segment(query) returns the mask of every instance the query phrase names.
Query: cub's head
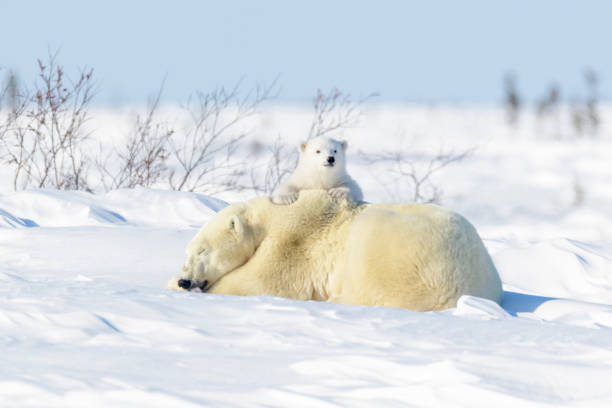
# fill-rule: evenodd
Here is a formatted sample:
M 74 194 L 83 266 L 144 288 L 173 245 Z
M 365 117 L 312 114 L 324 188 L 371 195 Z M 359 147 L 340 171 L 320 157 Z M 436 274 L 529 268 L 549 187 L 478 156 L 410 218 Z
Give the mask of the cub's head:
M 225 208 L 214 216 L 196 235 L 190 242 L 186 249 L 186 258 L 178 284 L 182 288 L 188 290 L 198 288 L 204 291 L 224 275 L 247 262 L 255 251 L 256 245 L 254 233 L 245 216 L 247 206 L 243 204 L 235 204 Z
M 320 136 L 310 140 L 310 141 L 301 143 L 300 148 L 300 162 L 307 164 L 310 166 L 318 166 L 329 169 L 339 169 L 344 170 L 345 166 L 345 151 L 347 147 L 347 141 L 340 141 L 324 136 Z

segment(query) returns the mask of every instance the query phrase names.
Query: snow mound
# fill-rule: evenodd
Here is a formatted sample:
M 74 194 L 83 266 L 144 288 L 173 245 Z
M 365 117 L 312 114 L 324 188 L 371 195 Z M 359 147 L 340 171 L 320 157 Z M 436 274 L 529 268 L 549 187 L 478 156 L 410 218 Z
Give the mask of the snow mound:
M 527 243 L 507 241 L 504 248 L 493 253 L 493 259 L 507 290 L 538 295 L 547 297 L 564 298 L 612 305 L 612 245 L 585 243 L 569 239 L 556 239 L 539 242 Z
M 201 227 L 209 218 L 228 204 L 224 201 L 198 193 L 170 191 L 142 188 L 124 189 L 110 192 L 102 196 L 100 201 L 105 207 L 118 209 L 130 224 L 163 227 Z
M 39 226 L 31 220 L 23 218 L 16 217 L 7 211 L 0 208 L 0 227 L 20 228 L 21 227 L 32 227 Z
M 592 328 L 607 327 L 612 329 L 612 306 L 584 302 L 580 302 L 564 299 L 555 299 L 544 302 L 534 310 L 534 315 L 544 320 L 550 321 L 554 321 L 567 324 Z
M 496 319 L 510 317 L 510 314 L 500 307 L 497 303 L 487 299 L 471 296 L 461 296 L 457 302 L 457 306 L 453 311 L 453 315 L 460 316 L 471 316 L 486 319 Z
M 44 226 L 53 227 L 116 224 L 125 224 L 125 219 L 117 213 L 102 207 L 94 196 L 87 193 L 75 191 L 40 190 L 27 191 L 0 195 L 0 207 L 19 218 L 31 220 L 35 225 L 30 226 Z
M 14 193 L 0 194 L 0 227 L 8 227 L 12 228 L 41 226 L 46 227 L 106 226 L 121 225 L 149 226 L 160 227 L 199 227 L 209 217 L 228 204 L 220 200 L 195 193 L 180 192 L 140 188 L 131 190 L 120 190 L 98 195 L 75 191 L 35 190 Z

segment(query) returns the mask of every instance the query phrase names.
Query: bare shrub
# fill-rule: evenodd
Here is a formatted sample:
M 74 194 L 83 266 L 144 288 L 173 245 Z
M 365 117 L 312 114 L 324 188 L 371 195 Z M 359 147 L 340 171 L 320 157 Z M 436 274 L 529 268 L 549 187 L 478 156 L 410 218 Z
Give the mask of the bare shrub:
M 463 160 L 473 153 L 473 148 L 462 152 L 446 151 L 441 150 L 435 155 L 431 157 L 423 155 L 411 155 L 404 151 L 389 151 L 378 154 L 367 154 L 360 152 L 360 156 L 369 164 L 383 163 L 387 165 L 385 179 L 379 181 L 393 201 L 408 201 L 423 203 L 439 203 L 443 193 L 442 189 L 432 183 L 432 176 L 442 169 L 452 164 Z
M 508 123 L 513 126 L 518 124 L 520 112 L 522 105 L 522 101 L 518 91 L 516 76 L 512 73 L 508 73 L 504 78 L 504 104 L 506 111 L 506 118 Z
M 20 94 L 19 86 L 17 78 L 14 72 L 10 71 L 7 76 L 6 84 L 3 88 L 0 94 L 0 109 L 2 109 L 2 104 L 6 98 L 8 100 L 9 110 L 14 111 L 17 109 L 21 101 L 22 97 Z
M 561 99 L 561 93 L 560 88 L 558 84 L 552 84 L 549 88 L 545 95 L 537 102 L 536 112 L 539 117 L 542 117 L 554 113 L 558 110 Z
M 240 91 L 240 81 L 235 87 L 228 89 L 222 87 L 206 93 L 199 92 L 192 96 L 183 107 L 189 116 L 189 123 L 180 136 L 176 133 L 169 140 L 169 153 L 178 165 L 169 172 L 168 181 L 171 188 L 175 190 L 200 191 L 211 193 L 248 188 L 242 181 L 248 174 L 243 161 L 236 160 L 236 152 L 240 144 L 250 131 L 240 126 L 245 125 L 246 120 L 257 113 L 261 104 L 275 96 L 276 80 L 269 86 L 256 86 L 244 95 Z
M 109 190 L 123 188 L 132 188 L 138 186 L 149 187 L 168 176 L 167 160 L 169 155 L 168 143 L 175 131 L 167 123 L 156 121 L 156 117 L 163 88 L 163 83 L 154 99 L 150 100 L 144 116 L 137 114 L 134 119 L 133 129 L 121 150 L 116 148 L 108 154 L 102 153 L 104 149 L 100 146 L 100 153 L 96 161 L 97 168 L 101 175 L 101 179 L 105 189 Z
M 314 116 L 309 131 L 307 140 L 332 132 L 339 129 L 355 127 L 359 123 L 362 113 L 362 106 L 368 100 L 379 94 L 373 93 L 359 99 L 353 99 L 350 94 L 342 92 L 335 87 L 326 93 L 318 89 L 313 100 Z
M 38 60 L 39 74 L 33 92 L 14 89 L 12 106 L 4 122 L 1 133 L 3 152 L 2 157 L 6 163 L 13 167 L 13 186 L 15 190 L 31 187 L 65 189 L 89 189 L 87 182 L 87 173 L 90 163 L 81 148 L 89 136 L 84 130 L 84 125 L 88 119 L 88 106 L 94 94 L 93 69 L 83 69 L 79 73 L 75 82 L 66 77 L 63 68 L 56 63 L 56 54 L 50 54 L 47 61 Z
M 36 151 L 36 144 L 34 139 L 29 137 L 27 128 L 25 115 L 29 100 L 27 93 L 19 87 L 13 74 L 10 73 L 6 82 L 0 92 L 0 113 L 2 116 L 0 122 L 0 161 L 13 167 L 13 178 L 12 183 L 15 191 L 21 188 L 25 188 L 30 184 L 31 175 L 32 158 Z M 10 105 L 5 110 L 4 103 L 7 98 Z
M 50 187 L 60 189 L 87 189 L 86 173 L 89 163 L 81 149 L 83 143 L 90 136 L 83 131 L 83 125 L 88 119 L 88 106 L 93 96 L 92 69 L 81 71 L 75 83 L 65 78 L 63 68 L 55 64 L 55 56 L 51 55 L 46 64 L 38 59 L 40 83 L 33 96 L 35 104 L 28 114 L 32 120 L 30 129 L 34 134 L 37 140 L 39 155 L 43 165 L 39 167 L 39 161 L 35 159 L 33 165 L 36 169 L 36 174 L 32 176 L 39 187 Z
M 593 135 L 597 133 L 601 121 L 598 107 L 599 99 L 599 79 L 595 71 L 588 69 L 584 71 L 584 78 L 587 91 L 587 97 L 582 101 L 576 101 L 572 104 L 571 111 L 571 118 L 572 124 L 577 135 L 580 136 L 586 133 Z
M 264 185 L 254 189 L 270 194 L 278 187 L 284 178 L 290 174 L 295 169 L 297 162 L 297 152 L 295 148 L 291 148 L 285 144 L 279 135 L 269 150 L 270 157 L 267 163 L 264 178 Z M 257 182 L 254 181 L 252 185 L 257 186 Z
M 553 82 L 543 96 L 536 102 L 536 116 L 538 123 L 538 133 L 543 133 L 548 128 L 555 137 L 560 138 L 562 134 L 560 118 L 561 98 L 561 90 L 559 85 Z

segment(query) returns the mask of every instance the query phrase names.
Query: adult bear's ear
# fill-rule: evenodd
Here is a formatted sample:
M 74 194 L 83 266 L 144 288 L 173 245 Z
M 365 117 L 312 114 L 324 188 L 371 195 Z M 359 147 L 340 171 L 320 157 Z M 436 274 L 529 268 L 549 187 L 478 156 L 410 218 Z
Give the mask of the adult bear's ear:
M 348 142 L 346 140 L 342 140 L 341 143 L 341 145 L 344 151 L 346 151 L 346 150 L 348 146 Z
M 304 152 L 307 146 L 307 142 L 301 142 L 300 145 L 300 152 Z
M 245 227 L 244 223 L 239 216 L 235 215 L 232 215 L 229 220 L 229 228 L 232 233 L 239 237 L 242 237 L 244 233 Z

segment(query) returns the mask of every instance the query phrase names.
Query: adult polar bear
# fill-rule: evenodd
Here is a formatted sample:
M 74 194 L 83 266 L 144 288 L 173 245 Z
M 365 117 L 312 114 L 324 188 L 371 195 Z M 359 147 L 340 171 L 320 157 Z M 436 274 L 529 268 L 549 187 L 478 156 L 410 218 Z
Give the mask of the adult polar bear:
M 281 206 L 273 204 L 268 197 L 255 198 L 246 203 L 230 205 L 221 211 L 206 224 L 187 246 L 187 257 L 181 275 L 171 279 L 167 286 L 177 290 L 199 288 L 210 293 L 237 295 L 271 295 L 304 300 L 323 300 L 347 304 L 401 307 L 419 311 L 438 310 L 454 307 L 460 296 L 469 295 L 483 297 L 500 303 L 502 298 L 501 282 L 489 255 L 473 226 L 461 216 L 438 206 L 418 204 L 367 204 L 355 205 L 345 200 L 333 201 L 324 190 L 304 190 L 293 205 Z

